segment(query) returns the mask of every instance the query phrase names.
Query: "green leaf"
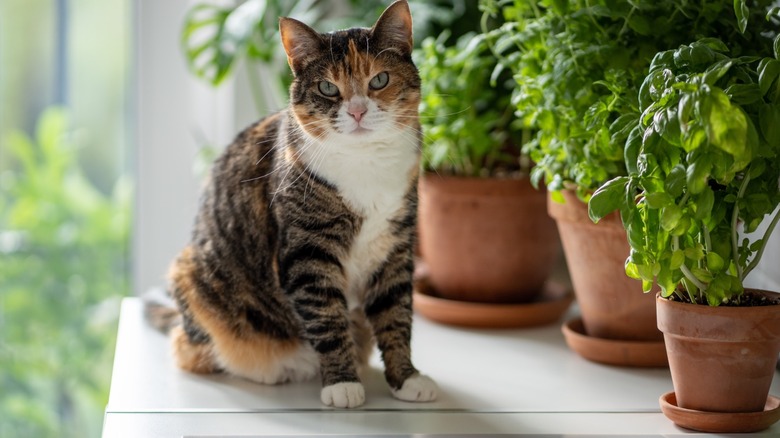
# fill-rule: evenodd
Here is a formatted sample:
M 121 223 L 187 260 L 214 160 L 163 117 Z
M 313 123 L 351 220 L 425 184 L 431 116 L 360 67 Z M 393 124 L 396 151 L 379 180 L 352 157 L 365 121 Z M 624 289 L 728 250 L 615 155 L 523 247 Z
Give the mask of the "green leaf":
M 672 169 L 664 182 L 664 189 L 668 192 L 671 197 L 676 198 L 682 195 L 686 182 L 686 172 L 685 167 L 681 164 L 677 164 Z
M 625 187 L 628 181 L 628 177 L 621 176 L 612 179 L 597 189 L 591 198 L 588 204 L 588 212 L 591 220 L 596 223 L 605 216 L 620 208 L 624 199 Z
M 624 153 L 624 159 L 627 171 L 629 175 L 637 175 L 638 173 L 637 162 L 642 144 L 642 131 L 641 127 L 637 125 L 631 131 L 625 144 Z
M 684 251 L 686 258 L 696 261 L 702 260 L 705 256 L 704 252 L 701 246 L 697 244 L 697 246 L 685 248 Z
M 676 283 L 672 276 L 672 270 L 667 266 L 663 266 L 660 271 L 656 278 L 658 284 L 662 291 L 662 293 L 666 293 L 670 290 L 676 289 Z
M 712 281 L 713 277 L 711 273 L 705 269 L 697 267 L 691 267 L 691 271 L 697 279 L 704 283 L 708 283 Z
M 625 265 L 625 272 L 628 277 L 638 280 L 641 280 L 638 269 L 636 264 L 627 261 Z
M 723 90 L 727 94 L 731 101 L 739 105 L 746 105 L 754 103 L 762 99 L 764 93 L 761 90 L 758 84 L 753 83 L 749 84 L 734 84 Z
M 727 152 L 736 158 L 749 161 L 750 150 L 748 151 L 746 146 L 747 128 L 747 121 L 744 112 L 739 107 L 733 107 L 728 97 L 723 91 L 718 88 L 713 87 L 710 96 L 710 109 L 706 123 L 707 133 L 708 138 L 711 144 Z
M 257 27 L 262 25 L 267 5 L 266 0 L 248 0 L 234 7 L 224 7 L 208 4 L 199 4 L 191 8 L 186 15 L 181 37 L 181 45 L 190 70 L 197 76 L 207 80 L 214 86 L 218 85 L 226 78 L 235 62 L 246 50 Z
M 707 267 L 710 271 L 715 272 L 719 272 L 725 267 L 725 262 L 723 258 L 715 252 L 708 252 L 706 255 Z
M 652 208 L 659 209 L 667 206 L 674 203 L 674 199 L 667 193 L 663 192 L 657 192 L 653 193 L 648 193 L 645 195 L 645 199 L 648 205 Z
M 673 252 L 669 263 L 670 269 L 675 270 L 679 269 L 685 261 L 685 254 L 683 250 L 678 249 Z
M 759 72 L 759 85 L 762 95 L 766 94 L 769 90 L 773 82 L 777 79 L 780 74 L 780 60 L 776 59 L 773 59 L 763 63 L 759 67 L 758 74 Z
M 725 75 L 732 66 L 734 64 L 732 60 L 728 59 L 724 59 L 715 63 L 711 66 L 705 71 L 704 76 L 703 82 L 706 84 L 711 86 L 715 84 L 719 79 Z
M 706 142 L 707 138 L 707 134 L 705 130 L 697 127 L 686 130 L 688 131 L 683 135 L 682 147 L 686 152 L 690 152 L 702 146 Z
M 715 198 L 713 190 L 706 186 L 703 191 L 696 197 L 696 202 L 693 204 L 695 209 L 694 216 L 697 220 L 702 220 L 710 215 L 713 207 Z
M 780 59 L 780 34 L 778 34 L 775 38 L 773 43 L 773 47 L 774 55 L 775 59 Z M 774 8 L 777 9 L 777 7 Z
M 661 226 L 664 230 L 669 231 L 673 230 L 678 224 L 683 215 L 683 211 L 680 207 L 675 204 L 671 204 L 664 208 L 661 212 Z
M 712 165 L 710 157 L 706 155 L 699 155 L 689 166 L 686 173 L 686 180 L 688 188 L 691 194 L 700 194 L 707 186 Z
M 699 44 L 708 47 L 713 50 L 725 53 L 729 52 L 728 46 L 721 40 L 717 38 L 711 38 L 702 38 L 697 40 L 695 44 Z
M 749 14 L 749 10 L 746 4 L 745 0 L 734 0 L 733 5 L 736 16 L 737 16 L 738 26 L 741 33 L 744 33 L 747 27 Z
M 775 145 L 775 149 L 780 143 L 780 106 L 771 104 L 764 104 L 759 111 L 759 125 L 764 138 L 770 145 Z

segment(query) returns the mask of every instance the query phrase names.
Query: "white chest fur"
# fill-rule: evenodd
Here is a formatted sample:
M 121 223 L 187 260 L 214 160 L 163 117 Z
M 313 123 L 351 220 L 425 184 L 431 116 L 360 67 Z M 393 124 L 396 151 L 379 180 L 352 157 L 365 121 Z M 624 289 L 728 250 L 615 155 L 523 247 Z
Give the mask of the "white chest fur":
M 345 269 L 347 284 L 346 296 L 350 309 L 361 305 L 367 280 L 386 258 L 394 243 L 389 220 L 403 208 L 411 174 L 418 167 L 417 143 L 411 140 L 417 138 L 411 133 L 405 133 L 390 140 L 363 142 L 358 137 L 355 142 L 325 143 L 316 146 L 323 149 L 318 151 L 312 148 L 310 165 L 314 171 L 336 186 L 349 206 L 363 217 L 362 226 L 342 264 Z

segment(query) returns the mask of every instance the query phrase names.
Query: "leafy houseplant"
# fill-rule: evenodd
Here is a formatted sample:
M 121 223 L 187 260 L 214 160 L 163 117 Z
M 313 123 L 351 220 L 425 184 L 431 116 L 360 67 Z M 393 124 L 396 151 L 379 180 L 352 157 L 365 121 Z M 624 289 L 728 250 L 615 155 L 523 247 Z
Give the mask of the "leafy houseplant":
M 513 173 L 528 172 L 528 159 L 520 153 L 524 135 L 528 138 L 528 132 L 519 127 L 510 102 L 511 86 L 503 82 L 495 85 L 491 85 L 491 74 L 497 64 L 490 51 L 485 35 L 470 33 L 461 36 L 451 47 L 446 44 L 451 32 L 445 31 L 436 38 L 428 37 L 414 53 L 422 81 L 421 122 L 425 133 L 423 145 L 423 170 L 470 177 L 507 176 Z
M 676 293 L 679 299 L 701 304 L 739 304 L 742 299 L 743 280 L 758 263 L 769 234 L 774 230 L 780 216 L 775 215 L 763 237 L 751 243 L 747 238 L 739 239 L 740 227 L 750 234 L 780 203 L 778 180 L 780 172 L 780 89 L 776 81 L 780 73 L 780 62 L 777 58 L 748 56 L 728 57 L 728 47 L 720 40 L 706 39 L 657 55 L 642 88 L 641 100 L 643 113 L 637 129 L 642 132 L 626 145 L 626 157 L 630 170 L 629 176 L 614 178 L 596 191 L 590 202 L 591 217 L 595 220 L 616 209 L 620 209 L 632 250 L 626 265 L 627 275 L 642 280 L 645 292 L 656 282 L 665 298 Z
M 730 41 L 708 38 L 656 54 L 639 94 L 641 116 L 625 148 L 628 176 L 618 177 L 602 185 L 590 199 L 589 210 L 594 221 L 618 208 L 632 249 L 626 263 L 626 274 L 641 281 L 646 292 L 655 283 L 662 289 L 657 299 L 659 327 L 665 334 L 674 384 L 676 406 L 706 412 L 763 412 L 780 346 L 780 313 L 771 305 L 780 305 L 780 294 L 743 288 L 743 280 L 759 262 L 768 237 L 780 220 L 780 213 L 770 216 L 780 204 L 780 40 L 776 10 L 753 6 L 752 12 L 767 16 L 747 27 L 749 10 L 743 1 L 735 1 L 735 14 L 739 28 L 756 36 L 748 45 L 741 39 Z M 756 423 L 725 429 L 708 429 L 692 420 L 672 417 L 679 425 L 717 432 L 754 431 Z M 752 242 L 738 233 L 754 231 L 763 220 L 770 221 L 765 234 Z M 702 357 L 682 352 L 690 342 Z M 670 403 L 663 404 L 671 413 L 680 415 Z
M 589 337 L 660 341 L 661 335 L 656 329 L 653 297 L 625 293 L 626 289 L 639 289 L 639 285 L 623 275 L 623 263 L 630 249 L 618 216 L 611 215 L 596 226 L 591 226 L 586 207 L 576 200 L 587 201 L 595 189 L 607 181 L 628 174 L 624 157 L 624 143 L 636 140 L 641 131 L 634 129 L 641 117 L 640 88 L 655 53 L 695 40 L 701 34 L 716 36 L 729 41 L 739 41 L 738 48 L 748 47 L 759 35 L 751 30 L 742 35 L 735 25 L 731 6 L 721 1 L 684 2 L 673 0 L 641 0 L 628 2 L 571 0 L 538 2 L 482 0 L 485 15 L 502 17 L 505 23 L 489 34 L 502 65 L 513 71 L 516 82 L 513 101 L 524 124 L 537 130 L 537 135 L 524 148 L 537 164 L 531 178 L 537 182 L 544 180 L 555 201 L 568 200 L 565 204 L 551 202 L 548 207 L 557 220 L 574 285 L 581 307 L 584 330 Z M 754 17 L 761 13 L 751 8 L 747 15 Z M 663 355 L 663 345 L 658 341 L 658 351 Z M 583 237 L 592 241 L 578 242 Z
M 747 43 L 756 36 L 752 31 L 743 36 L 733 23 L 729 4 L 719 0 L 684 2 L 677 0 L 639 0 L 628 2 L 605 0 L 543 0 L 538 2 L 482 0 L 481 6 L 486 16 L 498 17 L 505 23 L 487 34 L 502 65 L 512 71 L 516 82 L 512 98 L 518 114 L 525 125 L 536 129 L 536 136 L 524 146 L 536 165 L 531 175 L 535 183 L 543 180 L 558 200 L 562 200 L 556 192 L 571 187 L 586 202 L 591 192 L 609 179 L 626 174 L 622 147 L 641 114 L 637 97 L 651 60 L 656 53 L 695 40 L 700 34 L 713 35 L 729 41 L 739 38 Z M 762 18 L 755 7 L 747 12 L 753 19 Z
M 544 213 L 545 194 L 534 191 L 528 180 L 528 159 L 520 152 L 524 131 L 517 126 L 509 96 L 511 87 L 502 76 L 495 85 L 491 85 L 491 74 L 497 64 L 484 35 L 464 34 L 451 45 L 445 44 L 450 34 L 445 32 L 435 39 L 427 38 L 415 55 L 422 81 L 421 122 L 424 130 L 423 151 L 423 167 L 426 172 L 420 182 L 420 248 L 430 272 L 430 283 L 439 295 L 466 301 L 517 302 L 529 301 L 540 294 L 558 254 L 558 241 L 553 224 Z

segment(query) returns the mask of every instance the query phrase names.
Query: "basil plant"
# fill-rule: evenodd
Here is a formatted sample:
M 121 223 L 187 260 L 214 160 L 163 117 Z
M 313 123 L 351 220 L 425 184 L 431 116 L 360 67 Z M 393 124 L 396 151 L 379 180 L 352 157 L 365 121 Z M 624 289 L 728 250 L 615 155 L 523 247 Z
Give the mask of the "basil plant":
M 725 304 L 738 305 L 743 291 L 743 280 L 759 262 L 768 238 L 780 219 L 780 213 L 772 214 L 780 203 L 780 58 L 780 38 L 776 30 L 767 34 L 771 56 L 730 56 L 729 46 L 717 39 L 707 38 L 656 55 L 639 91 L 640 116 L 625 142 L 624 154 L 628 175 L 614 178 L 602 185 L 589 200 L 590 218 L 595 221 L 616 210 L 620 211 L 631 249 L 626 265 L 626 275 L 641 280 L 646 293 L 657 283 L 665 297 L 676 293 L 681 300 L 714 306 Z M 739 234 L 753 232 L 764 219 L 770 222 L 765 234 L 751 242 Z M 777 23 L 770 14 L 766 22 Z

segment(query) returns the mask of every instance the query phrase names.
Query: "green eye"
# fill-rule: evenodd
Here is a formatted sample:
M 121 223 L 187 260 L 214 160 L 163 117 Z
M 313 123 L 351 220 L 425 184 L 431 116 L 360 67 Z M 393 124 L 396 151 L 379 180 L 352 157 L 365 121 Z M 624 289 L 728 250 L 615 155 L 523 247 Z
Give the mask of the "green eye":
M 339 94 L 339 90 L 337 86 L 332 83 L 328 81 L 321 81 L 318 85 L 319 91 L 325 96 L 330 97 L 334 97 Z
M 387 72 L 381 72 L 372 78 L 369 84 L 369 87 L 374 90 L 378 90 L 383 88 L 387 85 L 389 80 L 389 76 Z

